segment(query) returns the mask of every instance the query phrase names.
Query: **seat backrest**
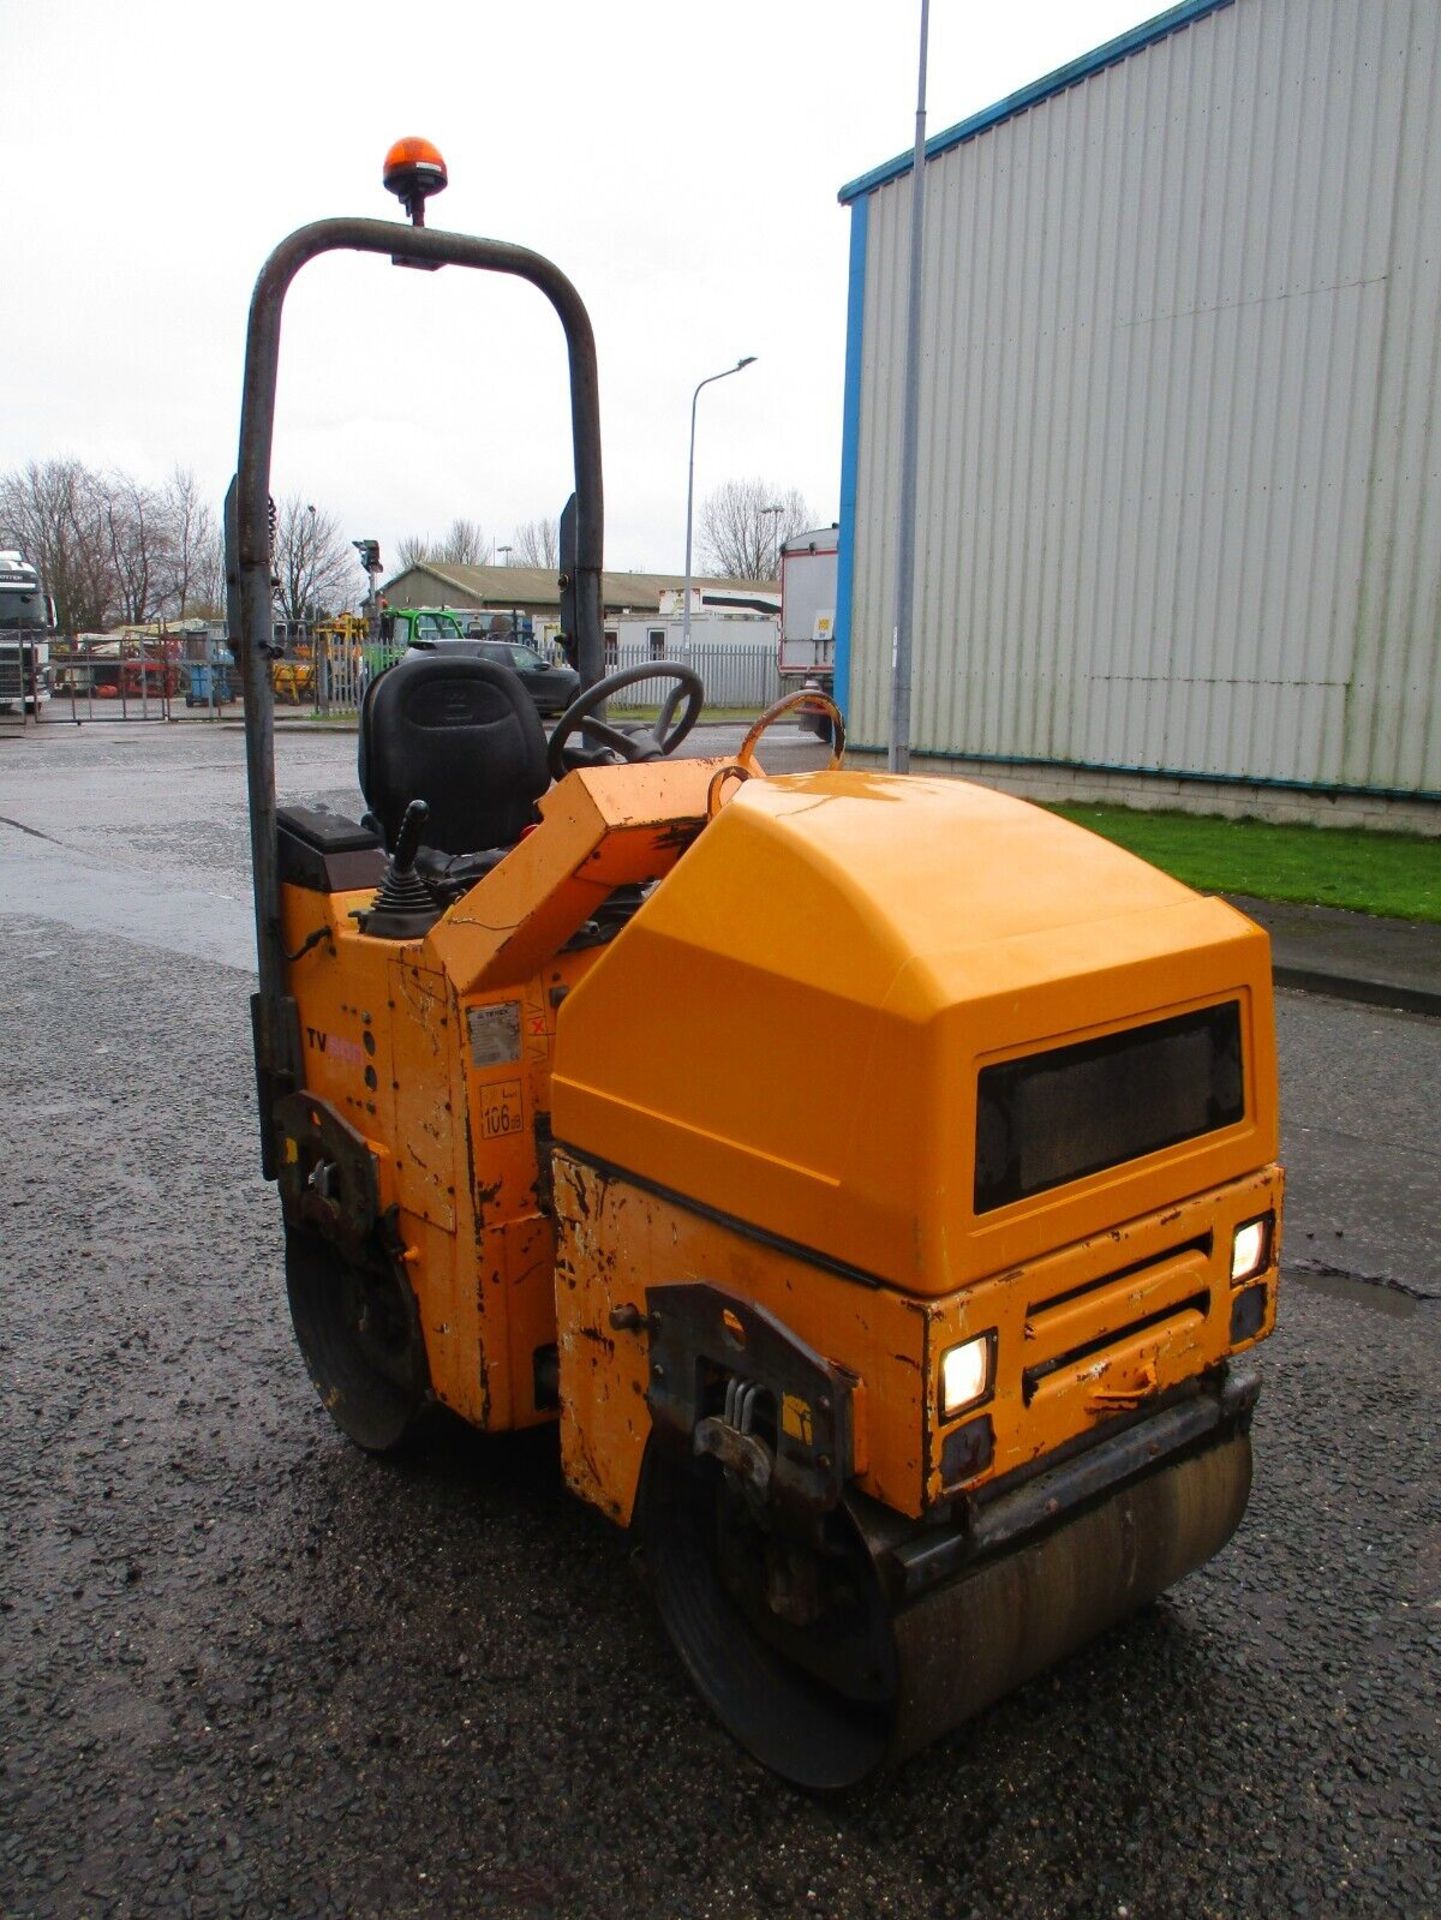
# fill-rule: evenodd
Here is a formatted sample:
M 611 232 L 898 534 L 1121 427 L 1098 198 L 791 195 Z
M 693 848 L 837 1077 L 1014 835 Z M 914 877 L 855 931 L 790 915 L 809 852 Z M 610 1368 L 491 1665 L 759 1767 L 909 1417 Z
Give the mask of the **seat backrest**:
M 375 678 L 366 690 L 359 725 L 359 781 L 369 809 L 380 822 L 387 846 L 393 847 L 407 804 L 420 798 L 430 809 L 423 836 L 424 845 L 454 855 L 512 844 L 536 817 L 535 802 L 549 787 L 546 739 L 532 700 L 511 668 L 491 659 L 414 652 Z

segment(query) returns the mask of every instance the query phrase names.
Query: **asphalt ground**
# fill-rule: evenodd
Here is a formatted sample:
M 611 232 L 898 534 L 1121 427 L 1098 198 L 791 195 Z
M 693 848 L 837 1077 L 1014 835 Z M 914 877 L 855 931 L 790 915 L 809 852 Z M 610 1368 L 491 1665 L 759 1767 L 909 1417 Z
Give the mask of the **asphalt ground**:
M 1436 1681 L 1441 1634 L 1435 1086 L 1441 1082 L 1441 1022 L 1284 992 L 1278 1005 L 1290 1188 L 1285 1295 L 1255 1428 L 1257 1487 L 1237 1541 L 1161 1601 L 888 1777 L 830 1801 L 792 1791 L 747 1760 L 699 1707 L 641 1593 L 625 1539 L 563 1491 L 551 1435 L 488 1440 L 447 1429 L 405 1467 L 376 1464 L 345 1446 L 314 1399 L 285 1320 L 276 1198 L 258 1177 L 247 1015 L 245 836 L 235 749 L 218 731 L 95 729 L 0 754 L 0 844 L 6 1228 L 0 1246 L 0 1485 L 5 1540 L 0 1579 L 0 1911 L 8 1916 L 186 1914 L 598 1916 L 1431 1914 L 1441 1912 L 1441 1770 Z M 345 799 L 350 742 L 283 742 L 280 784 L 290 799 Z

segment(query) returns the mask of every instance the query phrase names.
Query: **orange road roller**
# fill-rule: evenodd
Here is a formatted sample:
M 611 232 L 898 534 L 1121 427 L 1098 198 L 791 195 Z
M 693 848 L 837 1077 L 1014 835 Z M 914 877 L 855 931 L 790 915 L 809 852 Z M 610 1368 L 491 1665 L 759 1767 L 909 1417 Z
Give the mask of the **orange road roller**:
M 260 275 L 251 311 L 238 471 L 227 508 L 232 633 L 243 673 L 259 964 L 253 1012 L 264 1167 L 281 1192 L 290 1311 L 307 1368 L 337 1426 L 364 1450 L 391 1451 L 435 1405 L 490 1433 L 557 1421 L 567 1483 L 636 1537 L 662 1619 L 699 1692 L 736 1739 L 775 1772 L 810 1788 L 840 1788 L 933 1740 L 1205 1562 L 1237 1528 L 1249 1492 L 1257 1345 L 1274 1326 L 1282 1192 L 1268 940 L 1242 916 L 1042 809 L 969 783 L 846 769 L 841 714 L 827 771 L 766 777 L 762 719 L 733 757 L 675 757 L 701 710 L 701 683 L 682 665 L 603 675 L 601 466 L 594 347 L 584 306 L 552 264 L 522 248 L 425 227 L 428 147 L 393 166 L 413 222 L 319 221 L 283 241 Z M 275 805 L 270 675 L 269 463 L 282 299 L 299 266 L 334 248 L 520 276 L 548 298 L 566 334 L 576 486 L 562 523 L 562 606 L 584 691 L 547 740 L 520 681 L 490 659 L 412 655 L 370 683 L 360 717 L 360 819 Z M 606 702 L 638 673 L 666 684 L 652 727 L 617 725 Z

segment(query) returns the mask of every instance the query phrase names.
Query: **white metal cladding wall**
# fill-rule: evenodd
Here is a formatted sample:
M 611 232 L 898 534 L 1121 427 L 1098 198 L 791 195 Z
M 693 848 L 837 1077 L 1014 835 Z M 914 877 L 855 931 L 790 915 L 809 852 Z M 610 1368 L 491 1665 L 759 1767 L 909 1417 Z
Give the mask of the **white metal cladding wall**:
M 914 736 L 916 749 L 1412 792 L 1441 791 L 1441 9 L 1437 0 L 1239 0 L 928 162 Z M 870 192 L 856 446 L 850 697 L 853 738 L 886 741 L 910 194 L 909 175 Z

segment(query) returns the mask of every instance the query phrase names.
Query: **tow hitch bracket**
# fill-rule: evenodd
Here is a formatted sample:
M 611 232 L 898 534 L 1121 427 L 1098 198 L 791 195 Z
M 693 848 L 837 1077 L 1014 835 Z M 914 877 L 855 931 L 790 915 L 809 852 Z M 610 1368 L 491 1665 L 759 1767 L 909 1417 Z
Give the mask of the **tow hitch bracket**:
M 756 1381 L 742 1381 L 734 1376 L 727 1382 L 724 1414 L 703 1417 L 696 1425 L 693 1445 L 697 1455 L 712 1455 L 758 1492 L 764 1493 L 769 1487 L 773 1465 L 773 1456 L 769 1448 L 753 1432 L 756 1402 L 761 1389 Z
M 647 1397 L 656 1433 L 688 1452 L 715 1457 L 782 1508 L 804 1516 L 827 1512 L 839 1504 L 852 1463 L 851 1380 L 765 1309 L 753 1302 L 703 1282 L 647 1289 L 646 1302 L 650 1331 L 651 1378 Z

